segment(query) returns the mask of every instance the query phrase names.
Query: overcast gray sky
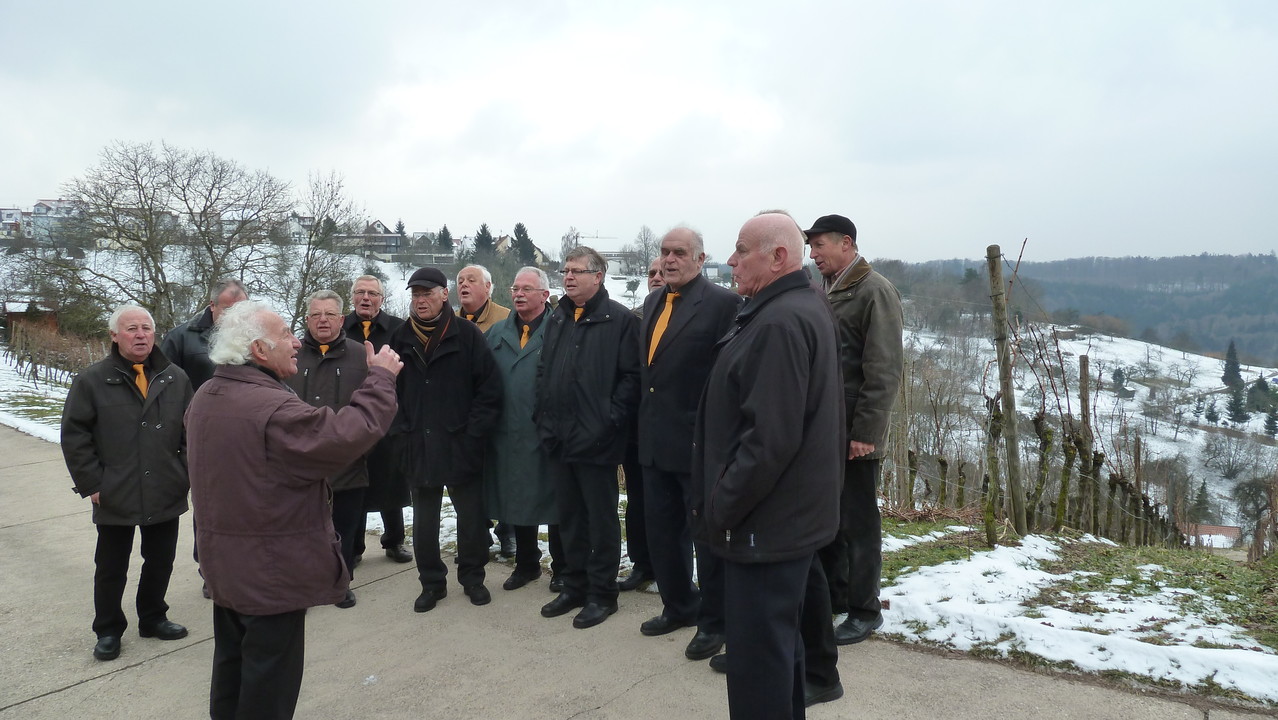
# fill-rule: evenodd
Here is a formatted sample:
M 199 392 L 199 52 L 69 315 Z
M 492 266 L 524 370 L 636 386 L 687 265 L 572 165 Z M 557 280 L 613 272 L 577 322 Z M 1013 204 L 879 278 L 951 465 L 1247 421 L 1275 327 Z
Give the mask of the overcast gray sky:
M 401 217 L 410 231 L 450 229 L 455 236 L 472 235 L 483 221 L 497 234 L 523 221 L 537 243 L 554 252 L 570 225 L 601 249 L 618 248 L 646 224 L 659 232 L 681 222 L 702 230 L 713 258 L 726 262 L 741 223 L 762 208 L 788 208 L 805 228 L 823 213 L 844 213 L 857 223 L 866 256 L 912 260 L 981 256 L 992 242 L 1012 253 L 1028 237 L 1027 260 L 1085 256 L 1272 252 L 1278 242 L 1278 1 L 1174 1 L 750 2 L 398 2 L 81 2 L 0 0 L 0 206 L 30 206 L 91 166 L 108 143 L 159 141 L 218 154 L 301 185 L 310 171 L 341 171 L 355 200 L 391 227 Z

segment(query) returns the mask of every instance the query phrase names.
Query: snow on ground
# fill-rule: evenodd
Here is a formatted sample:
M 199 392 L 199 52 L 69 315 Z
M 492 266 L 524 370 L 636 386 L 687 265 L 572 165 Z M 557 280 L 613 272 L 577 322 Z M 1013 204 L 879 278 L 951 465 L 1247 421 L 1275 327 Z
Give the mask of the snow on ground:
M 1085 593 L 1083 598 L 1099 610 L 1087 615 L 1048 606 L 1026 605 L 1044 586 L 1070 578 L 1041 571 L 1039 562 L 1057 559 L 1058 544 L 1046 538 L 1028 535 L 1018 547 L 1007 546 L 976 553 L 968 560 L 921 568 L 901 576 L 880 595 L 891 603 L 881 632 L 897 634 L 910 641 L 967 651 L 978 649 L 1005 655 L 1029 653 L 1055 663 L 1066 663 L 1086 672 L 1123 672 L 1160 681 L 1172 681 L 1190 688 L 1210 683 L 1278 704 L 1278 656 L 1246 635 L 1242 628 L 1219 621 L 1220 613 L 1203 597 L 1201 612 L 1187 612 L 1176 596 L 1195 593 L 1190 589 L 1167 587 L 1153 597 L 1130 597 L 1120 593 L 1121 581 L 1113 592 Z M 1253 649 L 1197 647 L 1193 644 L 1239 645 Z M 1149 628 L 1156 627 L 1160 645 L 1148 641 L 1156 636 Z M 1145 567 L 1145 573 L 1159 568 Z

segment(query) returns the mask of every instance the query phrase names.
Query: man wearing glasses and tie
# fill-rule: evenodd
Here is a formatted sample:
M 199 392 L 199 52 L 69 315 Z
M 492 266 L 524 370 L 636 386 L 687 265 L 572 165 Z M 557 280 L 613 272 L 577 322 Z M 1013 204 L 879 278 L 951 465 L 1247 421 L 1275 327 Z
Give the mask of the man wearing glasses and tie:
M 621 532 L 617 514 L 618 490 L 616 467 L 624 461 L 629 430 L 637 408 L 639 379 L 638 321 L 627 308 L 610 299 L 602 281 L 608 264 L 594 249 L 580 246 L 568 252 L 563 265 L 564 296 L 548 319 L 540 363 L 534 418 L 558 496 L 560 529 L 565 551 L 562 593 L 540 610 L 544 617 L 556 617 L 582 607 L 572 622 L 575 628 L 589 628 L 601 623 L 617 610 Z
M 367 455 L 367 465 L 369 484 L 364 497 L 364 512 L 360 516 L 360 526 L 354 538 L 354 563 L 358 565 L 365 550 L 367 512 L 380 512 L 383 523 L 382 546 L 388 558 L 398 563 L 412 562 L 414 556 L 404 546 L 406 535 L 403 510 L 411 501 L 406 480 L 393 464 L 388 443 L 383 439 Z M 371 275 L 363 275 L 355 279 L 351 292 L 352 312 L 346 316 L 343 327 L 347 336 L 359 342 L 366 340 L 372 343 L 376 352 L 386 345 L 392 333 L 403 324 L 403 320 L 382 311 L 384 292 L 380 279 Z

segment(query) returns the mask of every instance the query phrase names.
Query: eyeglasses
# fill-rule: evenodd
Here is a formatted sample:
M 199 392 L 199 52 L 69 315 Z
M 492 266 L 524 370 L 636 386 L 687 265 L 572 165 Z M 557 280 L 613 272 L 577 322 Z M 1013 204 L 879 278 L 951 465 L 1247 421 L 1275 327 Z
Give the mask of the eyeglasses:
M 358 290 L 353 293 L 354 296 L 380 297 L 384 294 L 380 292 L 372 290 Z
M 648 277 L 650 278 L 655 277 L 660 274 L 661 271 L 657 270 L 649 270 L 648 273 Z
M 512 286 L 509 289 L 512 296 L 522 294 L 530 294 L 538 292 L 548 292 L 541 288 L 526 286 L 522 286 L 516 287 Z
M 307 318 L 311 320 L 318 320 L 323 319 L 334 320 L 343 316 L 338 314 L 329 312 L 317 312 L 308 314 Z
M 578 276 L 597 273 L 602 271 L 595 271 L 587 269 L 562 269 L 558 272 L 563 275 L 569 275 Z

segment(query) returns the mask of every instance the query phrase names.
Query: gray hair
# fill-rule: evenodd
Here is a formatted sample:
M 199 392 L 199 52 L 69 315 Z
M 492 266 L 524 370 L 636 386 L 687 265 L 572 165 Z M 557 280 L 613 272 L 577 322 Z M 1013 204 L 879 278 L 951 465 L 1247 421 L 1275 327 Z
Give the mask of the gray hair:
M 485 283 L 490 286 L 492 285 L 492 279 L 490 271 L 484 266 L 476 264 L 472 264 L 464 267 L 458 273 L 457 279 L 459 280 L 461 273 L 468 269 L 476 269 L 480 270 Z
M 520 268 L 515 275 L 516 279 L 520 274 L 531 273 L 537 275 L 540 290 L 549 290 L 550 287 L 548 275 L 540 268 L 533 266 L 526 266 Z
M 262 321 L 263 315 L 272 311 L 264 302 L 247 300 L 237 303 L 223 312 L 210 338 L 209 349 L 209 360 L 216 365 L 243 365 L 251 359 L 251 344 L 260 338 L 273 348 L 275 343 L 266 337 L 266 332 Z
M 215 304 L 222 294 L 228 290 L 234 289 L 238 291 L 237 294 L 242 295 L 247 300 L 249 296 L 247 290 L 241 281 L 233 278 L 224 278 L 216 283 L 210 292 L 209 300 L 210 304 Z
M 339 313 L 344 307 L 344 302 L 341 296 L 331 289 L 322 289 L 314 292 L 307 297 L 306 304 L 308 309 L 312 302 L 326 300 L 336 301 L 338 303 Z
M 606 272 L 608 265 L 607 261 L 598 252 L 592 248 L 584 246 L 578 246 L 569 251 L 565 256 L 563 261 L 565 265 L 569 261 L 585 258 L 587 269 L 591 272 Z
M 666 232 L 666 236 L 677 230 L 682 230 L 688 232 L 693 236 L 692 253 L 694 257 L 704 253 L 704 239 L 702 233 L 683 222 L 672 227 Z
M 116 308 L 111 315 L 108 322 L 109 330 L 114 333 L 119 333 L 119 322 L 122 315 L 131 311 L 140 311 L 146 315 L 153 328 L 155 323 L 150 312 L 143 307 L 133 304 L 126 304 Z
M 378 286 L 378 290 L 384 294 L 385 289 L 381 280 L 379 277 L 372 275 L 365 274 L 357 277 L 352 282 L 352 292 L 355 284 L 363 281 L 376 282 Z

